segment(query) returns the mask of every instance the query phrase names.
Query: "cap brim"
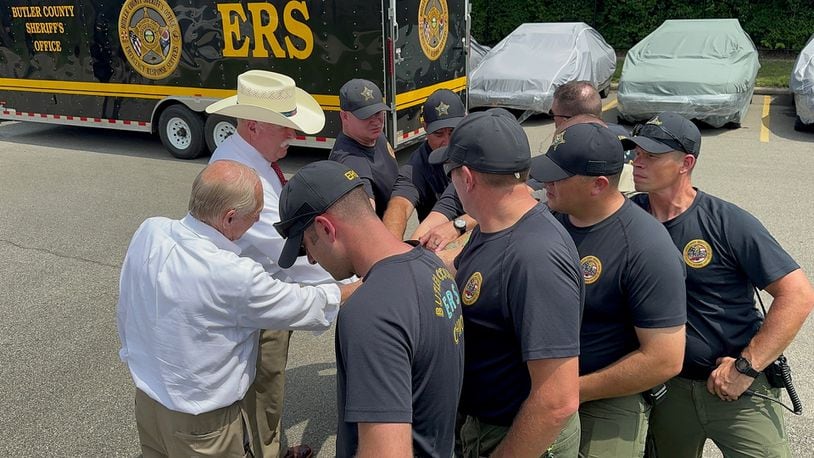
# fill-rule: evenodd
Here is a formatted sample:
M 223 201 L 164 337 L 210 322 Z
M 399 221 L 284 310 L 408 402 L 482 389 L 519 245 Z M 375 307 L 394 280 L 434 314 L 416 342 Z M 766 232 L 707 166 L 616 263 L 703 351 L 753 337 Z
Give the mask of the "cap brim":
M 427 134 L 433 133 L 441 129 L 446 128 L 455 128 L 461 121 L 464 117 L 456 117 L 452 118 L 449 118 L 438 120 L 428 124 L 426 131 Z
M 291 267 L 296 261 L 299 255 L 301 245 L 302 245 L 303 236 L 304 232 L 300 232 L 296 234 L 292 234 L 287 238 L 282 251 L 278 260 L 278 264 L 280 267 L 285 269 Z
M 383 103 L 378 103 L 371 105 L 360 108 L 351 112 L 355 117 L 359 119 L 367 119 L 379 112 L 384 111 L 390 111 L 389 107 Z
M 563 169 L 559 166 L 546 155 L 541 155 L 532 159 L 532 161 L 529 173 L 532 178 L 543 183 L 548 183 L 558 181 L 575 175 Z
M 670 152 L 676 150 L 673 147 L 653 139 L 642 136 L 637 136 L 626 138 L 621 140 L 623 147 L 627 150 L 633 150 L 637 145 L 649 153 L 658 154 Z
M 447 155 L 448 148 L 447 146 L 443 146 L 432 151 L 428 157 L 428 162 L 431 164 L 442 164 L 448 161 L 448 153 Z
M 300 88 L 295 88 L 296 112 L 293 116 L 285 116 L 264 106 L 249 104 L 239 104 L 237 95 L 223 99 L 210 105 L 206 109 L 206 113 L 233 117 L 243 119 L 265 122 L 295 129 L 310 135 L 320 132 L 326 123 L 324 113 L 320 106 L 312 96 Z

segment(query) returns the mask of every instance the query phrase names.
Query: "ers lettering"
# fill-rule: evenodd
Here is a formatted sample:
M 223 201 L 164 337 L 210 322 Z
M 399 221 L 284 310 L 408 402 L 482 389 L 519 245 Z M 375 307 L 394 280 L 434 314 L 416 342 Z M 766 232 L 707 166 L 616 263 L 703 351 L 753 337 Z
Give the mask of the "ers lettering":
M 245 5 L 238 3 L 221 3 L 216 5 L 221 17 L 224 40 L 223 57 L 269 57 L 269 50 L 274 58 L 306 59 L 312 54 L 314 42 L 313 33 L 307 23 L 310 16 L 305 1 L 288 1 L 282 7 L 282 11 L 277 7 L 269 3 L 249 3 Z M 247 22 L 251 23 L 252 36 L 241 35 L 241 25 Z

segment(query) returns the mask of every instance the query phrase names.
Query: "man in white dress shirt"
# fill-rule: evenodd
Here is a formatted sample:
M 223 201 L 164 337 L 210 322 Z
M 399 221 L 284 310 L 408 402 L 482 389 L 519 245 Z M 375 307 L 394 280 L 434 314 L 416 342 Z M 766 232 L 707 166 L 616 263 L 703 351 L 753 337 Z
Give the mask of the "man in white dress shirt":
M 219 161 L 205 168 L 194 182 L 187 215 L 180 220 L 157 217 L 147 219 L 133 235 L 121 272 L 117 320 L 121 344 L 120 357 L 127 364 L 136 387 L 135 412 L 140 441 L 144 457 L 245 456 L 250 453 L 250 431 L 242 401 L 254 378 L 260 328 L 319 330 L 327 328 L 336 315 L 340 303 L 355 287 L 331 285 L 303 286 L 287 283 L 270 277 L 261 264 L 240 255 L 240 248 L 235 242 L 257 221 L 263 207 L 262 187 L 255 170 L 233 161 Z
M 236 95 L 210 105 L 206 112 L 237 118 L 236 133 L 225 140 L 212 155 L 210 162 L 226 159 L 237 161 L 253 168 L 258 172 L 263 188 L 265 203 L 258 222 L 238 241 L 242 254 L 260 263 L 273 278 L 303 284 L 321 284 L 335 281 L 321 267 L 309 264 L 305 258 L 301 258 L 289 269 L 283 270 L 276 264 L 285 241 L 272 226 L 279 220 L 278 200 L 285 178 L 276 162 L 286 156 L 289 141 L 294 137 L 296 129 L 310 135 L 319 132 L 325 124 L 324 114 L 318 103 L 287 76 L 267 71 L 251 70 L 238 76 Z M 287 361 L 290 332 L 269 330 L 261 333 L 257 367 L 257 376 L 245 399 L 252 427 L 255 455 L 260 458 L 277 458 L 283 456 L 308 458 L 312 454 L 307 446 L 292 447 L 287 455 L 280 453 L 280 424 L 284 395 L 285 368 Z M 308 304 L 302 304 L 304 310 Z

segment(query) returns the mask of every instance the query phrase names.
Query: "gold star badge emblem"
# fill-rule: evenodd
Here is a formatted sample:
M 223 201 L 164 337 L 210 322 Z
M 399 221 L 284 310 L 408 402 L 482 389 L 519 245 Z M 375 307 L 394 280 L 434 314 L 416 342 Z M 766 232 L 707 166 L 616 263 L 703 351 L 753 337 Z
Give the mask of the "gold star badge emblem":
M 374 99 L 373 92 L 369 87 L 365 86 L 363 90 L 361 91 L 361 95 L 364 97 L 365 101 Z
M 565 132 L 561 132 L 554 136 L 551 146 L 555 151 L 559 145 L 566 143 L 566 141 L 564 135 Z
M 647 122 L 646 124 L 650 124 L 659 126 L 663 124 L 663 123 L 657 116 Z
M 442 116 L 450 114 L 448 113 L 449 105 L 444 103 L 445 102 L 440 102 L 438 106 L 435 107 L 438 116 Z

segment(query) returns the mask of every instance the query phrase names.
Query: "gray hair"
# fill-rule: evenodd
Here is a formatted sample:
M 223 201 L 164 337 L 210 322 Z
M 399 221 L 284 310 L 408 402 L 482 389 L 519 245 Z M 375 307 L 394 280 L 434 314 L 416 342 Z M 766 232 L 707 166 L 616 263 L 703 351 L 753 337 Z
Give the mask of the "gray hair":
M 259 183 L 257 172 L 253 169 L 235 161 L 227 160 L 220 160 L 214 162 L 203 169 L 196 178 L 193 184 L 188 208 L 191 215 L 197 219 L 210 225 L 215 226 L 218 219 L 227 211 L 234 209 L 239 216 L 245 216 L 257 210 L 260 204 L 255 193 L 256 187 Z

